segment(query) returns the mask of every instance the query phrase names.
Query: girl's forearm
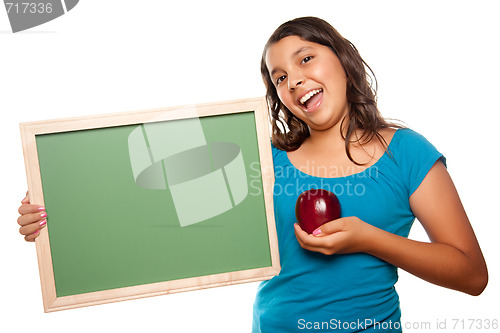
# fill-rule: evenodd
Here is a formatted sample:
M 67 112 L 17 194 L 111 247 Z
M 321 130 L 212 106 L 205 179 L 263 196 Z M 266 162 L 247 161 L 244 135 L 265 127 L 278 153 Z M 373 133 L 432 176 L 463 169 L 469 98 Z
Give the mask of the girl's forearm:
M 478 295 L 483 291 L 486 286 L 488 277 L 486 268 L 482 266 L 482 261 L 470 257 L 460 250 L 450 245 L 441 243 L 429 243 L 412 240 L 390 233 L 380 229 L 377 229 L 368 242 L 368 248 L 367 253 L 371 254 L 429 282 L 445 287 L 461 291 L 473 295 Z

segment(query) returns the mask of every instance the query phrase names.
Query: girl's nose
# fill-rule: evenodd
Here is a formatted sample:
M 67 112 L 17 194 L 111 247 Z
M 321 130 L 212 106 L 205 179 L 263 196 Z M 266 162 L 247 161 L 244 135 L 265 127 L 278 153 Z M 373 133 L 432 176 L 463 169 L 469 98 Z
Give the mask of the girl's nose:
M 293 77 L 290 77 L 289 75 L 288 86 L 289 90 L 293 90 L 297 87 L 303 84 L 304 80 L 302 76 L 298 75 L 297 75 Z

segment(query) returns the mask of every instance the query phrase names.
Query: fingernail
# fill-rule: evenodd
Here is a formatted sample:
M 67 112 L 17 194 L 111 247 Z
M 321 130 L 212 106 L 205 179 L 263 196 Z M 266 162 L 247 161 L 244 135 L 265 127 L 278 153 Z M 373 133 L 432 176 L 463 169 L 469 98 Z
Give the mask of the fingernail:
M 41 231 L 39 230 L 38 230 L 33 233 L 36 234 L 37 234 Z
M 45 212 L 44 212 L 39 216 L 42 218 L 43 218 L 47 217 L 47 213 Z
M 42 220 L 39 224 L 40 226 L 44 226 L 47 222 L 46 220 Z
M 38 211 L 44 211 L 45 209 L 46 208 L 42 206 L 42 207 L 37 208 Z
M 317 236 L 321 234 L 321 229 L 317 228 L 319 229 L 314 230 L 313 233 L 314 236 Z

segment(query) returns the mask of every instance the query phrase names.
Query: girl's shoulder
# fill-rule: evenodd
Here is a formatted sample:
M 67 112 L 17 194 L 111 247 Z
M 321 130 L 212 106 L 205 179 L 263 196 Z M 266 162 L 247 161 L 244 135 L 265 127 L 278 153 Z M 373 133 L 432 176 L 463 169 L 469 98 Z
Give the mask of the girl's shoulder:
M 405 151 L 422 150 L 436 150 L 435 146 L 424 136 L 418 132 L 410 128 L 405 128 L 395 129 L 392 138 L 389 144 L 389 149 L 393 150 L 397 149 Z
M 446 166 L 446 158 L 430 141 L 421 134 L 409 128 L 401 128 L 396 131 L 388 147 L 388 153 L 394 163 L 394 167 L 406 181 L 409 195 L 413 193 L 423 180 L 428 172 L 435 163 L 439 160 Z
M 278 148 L 271 142 L 272 154 L 273 162 L 274 166 L 286 164 L 286 163 L 288 159 L 287 158 L 286 151 L 282 150 Z
M 284 151 L 276 147 L 272 142 L 271 140 L 271 147 L 273 159 Z

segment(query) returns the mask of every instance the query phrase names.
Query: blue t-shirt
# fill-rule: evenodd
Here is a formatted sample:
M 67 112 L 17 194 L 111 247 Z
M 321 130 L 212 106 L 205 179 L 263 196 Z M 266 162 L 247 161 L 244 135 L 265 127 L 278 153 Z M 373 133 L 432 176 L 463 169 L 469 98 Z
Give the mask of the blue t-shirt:
M 291 164 L 285 151 L 272 147 L 275 176 L 274 193 L 274 204 L 281 268 L 279 275 L 261 283 L 254 304 L 252 333 L 311 332 L 355 332 L 364 330 L 374 332 L 401 332 L 399 298 L 394 286 L 398 278 L 396 267 L 374 256 L 364 253 L 326 255 L 301 248 L 294 233 L 295 205 L 298 195 L 304 191 L 313 188 L 323 188 L 336 194 L 341 202 L 341 217 L 356 216 L 365 222 L 400 236 L 407 237 L 415 217 L 410 208 L 409 198 L 421 183 L 428 172 L 439 158 L 446 165 L 445 158 L 421 135 L 410 129 L 398 129 L 389 143 L 388 151 L 372 166 L 359 173 L 344 177 L 326 178 L 311 176 L 300 171 Z

